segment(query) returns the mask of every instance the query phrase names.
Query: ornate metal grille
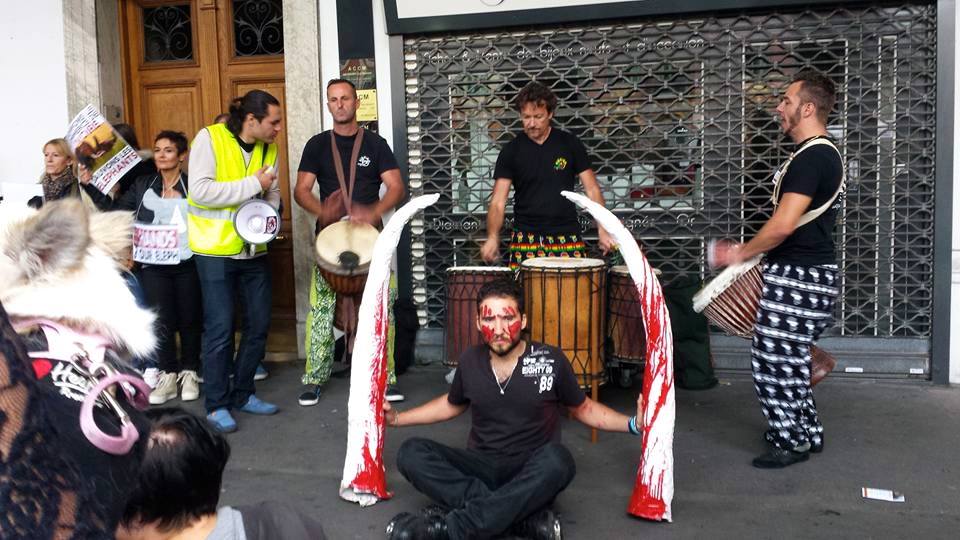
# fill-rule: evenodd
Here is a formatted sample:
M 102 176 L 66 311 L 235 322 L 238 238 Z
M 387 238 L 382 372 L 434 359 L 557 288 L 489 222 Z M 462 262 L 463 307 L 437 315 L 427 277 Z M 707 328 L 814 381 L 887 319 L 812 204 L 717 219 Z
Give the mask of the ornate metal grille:
M 240 57 L 270 55 L 283 55 L 282 4 L 281 0 L 234 0 L 233 5 L 234 14 L 233 18 L 234 34 L 235 56 Z
M 639 238 L 653 263 L 669 276 L 683 271 L 704 274 L 703 249 L 707 238 L 749 238 L 769 216 L 770 177 L 791 149 L 772 113 L 793 72 L 810 66 L 832 75 L 842 95 L 828 126 L 847 159 L 848 190 L 837 230 L 837 243 L 845 278 L 834 335 L 929 337 L 932 287 L 936 41 L 934 5 L 894 5 L 741 12 L 677 19 L 663 18 L 601 24 L 527 28 L 471 34 L 410 36 L 404 40 L 410 176 L 413 193 L 440 192 L 444 197 L 413 226 L 414 285 L 423 323 L 438 327 L 443 321 L 445 268 L 477 263 L 484 235 L 486 205 L 493 185 L 492 172 L 500 147 L 521 129 L 510 101 L 524 84 L 535 78 L 551 86 L 561 100 L 554 124 L 579 135 L 590 152 L 609 206 Z M 595 238 L 594 224 L 584 221 L 587 239 Z
M 150 7 L 143 8 L 144 62 L 187 61 L 193 60 L 191 16 L 191 9 L 189 4 L 181 5 Z

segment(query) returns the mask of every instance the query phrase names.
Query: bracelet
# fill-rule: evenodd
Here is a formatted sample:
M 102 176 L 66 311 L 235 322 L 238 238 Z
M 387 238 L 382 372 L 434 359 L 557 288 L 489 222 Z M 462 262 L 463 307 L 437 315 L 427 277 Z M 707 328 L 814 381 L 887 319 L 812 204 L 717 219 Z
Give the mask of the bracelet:
M 635 436 L 639 436 L 641 433 L 636 424 L 637 420 L 637 416 L 633 415 L 628 421 L 627 425 L 629 433 Z
M 400 412 L 394 409 L 393 421 L 391 422 L 391 426 L 394 427 L 399 427 L 399 418 Z

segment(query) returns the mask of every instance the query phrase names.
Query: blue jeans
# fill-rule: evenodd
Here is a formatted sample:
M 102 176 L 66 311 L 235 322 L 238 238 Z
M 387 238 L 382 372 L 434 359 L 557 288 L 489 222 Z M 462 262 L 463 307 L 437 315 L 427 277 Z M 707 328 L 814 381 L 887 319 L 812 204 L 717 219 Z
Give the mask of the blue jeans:
M 242 406 L 255 391 L 254 377 L 257 366 L 264 356 L 271 314 L 271 279 L 269 263 L 266 256 L 242 260 L 220 257 L 194 255 L 201 286 L 204 317 L 204 328 L 202 342 L 205 405 L 208 412 L 223 408 L 229 409 Z M 244 314 L 240 346 L 234 363 L 232 359 L 235 297 L 238 293 L 243 295 Z M 229 377 L 231 369 L 234 376 L 231 390 Z

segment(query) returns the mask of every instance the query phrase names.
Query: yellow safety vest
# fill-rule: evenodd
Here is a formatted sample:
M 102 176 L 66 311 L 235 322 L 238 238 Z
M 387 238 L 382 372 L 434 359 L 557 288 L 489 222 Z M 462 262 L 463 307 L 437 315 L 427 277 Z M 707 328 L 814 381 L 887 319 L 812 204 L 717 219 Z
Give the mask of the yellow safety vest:
M 188 241 L 192 252 L 206 255 L 225 256 L 237 255 L 242 251 L 244 242 L 237 233 L 233 224 L 233 218 L 238 206 L 220 207 L 209 207 L 198 204 L 188 195 Z M 261 141 L 256 142 L 249 164 L 245 164 L 241 149 L 235 137 L 227 128 L 225 124 L 215 124 L 205 128 L 210 135 L 213 150 L 216 160 L 216 182 L 234 182 L 254 174 L 265 165 L 274 165 L 277 160 L 277 144 L 266 145 Z M 266 251 L 267 245 L 258 245 L 256 249 L 258 253 Z

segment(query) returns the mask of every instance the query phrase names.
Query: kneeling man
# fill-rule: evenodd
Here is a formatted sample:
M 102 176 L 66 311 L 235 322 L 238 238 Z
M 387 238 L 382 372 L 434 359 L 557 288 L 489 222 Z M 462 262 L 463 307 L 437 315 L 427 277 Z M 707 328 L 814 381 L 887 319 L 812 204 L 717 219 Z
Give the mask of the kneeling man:
M 560 443 L 560 408 L 567 407 L 572 417 L 593 428 L 639 434 L 636 417 L 628 417 L 588 398 L 580 387 L 569 361 L 559 348 L 521 339 L 526 324 L 522 290 L 513 280 L 497 280 L 484 285 L 479 292 L 477 326 L 486 344 L 467 349 L 460 357 L 457 372 L 448 393 L 411 410 L 399 411 L 384 403 L 388 426 L 424 425 L 449 420 L 470 409 L 472 425 L 466 450 L 446 446 L 428 439 L 412 438 L 403 443 L 397 455 L 398 469 L 413 486 L 439 504 L 422 510 L 419 515 L 400 513 L 387 526 L 388 539 L 450 539 L 492 537 L 506 532 L 528 538 L 561 538 L 560 522 L 547 505 L 574 479 L 575 465 L 572 454 Z

